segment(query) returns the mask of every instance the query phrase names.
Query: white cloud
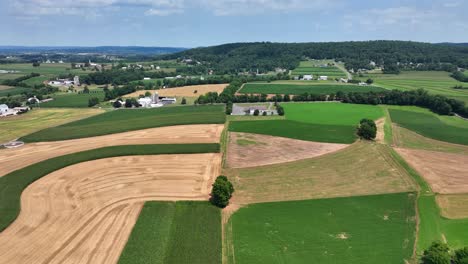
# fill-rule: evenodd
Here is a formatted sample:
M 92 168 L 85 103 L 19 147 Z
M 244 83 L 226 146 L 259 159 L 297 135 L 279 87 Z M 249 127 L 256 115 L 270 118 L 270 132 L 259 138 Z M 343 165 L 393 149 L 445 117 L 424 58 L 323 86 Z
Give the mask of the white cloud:
M 151 16 L 149 15 L 163 16 L 167 16 L 175 14 L 180 14 L 184 12 L 184 10 L 182 9 L 154 9 L 152 8 L 146 11 L 145 10 L 145 15 Z

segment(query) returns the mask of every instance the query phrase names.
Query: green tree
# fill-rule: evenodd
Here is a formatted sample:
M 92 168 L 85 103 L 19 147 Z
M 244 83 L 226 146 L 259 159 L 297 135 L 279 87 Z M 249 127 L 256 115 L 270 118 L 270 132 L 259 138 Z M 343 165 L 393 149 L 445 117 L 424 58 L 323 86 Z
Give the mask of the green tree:
M 151 96 L 151 92 L 147 91 L 146 93 L 145 91 L 145 97 L 150 97 Z
M 37 61 L 35 62 L 33 62 L 32 65 L 34 67 L 39 67 L 40 65 L 41 64 Z
M 368 140 L 372 140 L 376 138 L 377 130 L 377 129 L 376 125 L 374 121 L 369 119 L 363 119 L 360 121 L 360 125 L 359 125 L 357 130 L 357 134 L 360 138 Z
M 223 208 L 227 206 L 231 197 L 234 192 L 234 188 L 232 184 L 227 178 L 226 176 L 218 176 L 213 185 L 213 187 L 210 200 L 212 204 L 218 207 Z
M 120 101 L 118 100 L 117 100 L 113 103 L 113 107 L 116 108 L 120 108 L 122 105 Z
M 260 111 L 257 109 L 255 109 L 253 115 L 255 116 L 259 116 Z
M 370 85 L 373 84 L 374 80 L 370 78 L 366 80 L 366 83 Z
M 456 250 L 453 259 L 453 263 L 456 264 L 468 264 L 468 247 L 464 247 L 464 248 Z
M 88 107 L 92 107 L 98 104 L 99 104 L 99 98 L 95 97 L 91 97 L 93 98 L 89 98 L 88 103 Z
M 182 97 L 181 103 L 182 105 L 186 105 L 187 103 L 185 96 L 183 99 Z
M 83 93 L 88 94 L 90 93 L 90 91 L 88 87 L 89 86 L 85 86 L 83 90 Z
M 262 115 L 263 116 L 267 116 L 267 112 L 265 110 Z
M 133 104 L 132 103 L 131 99 L 126 99 L 125 102 L 125 108 L 131 108 Z
M 283 100 L 285 102 L 290 102 L 291 100 L 290 95 L 289 94 L 285 94 Z
M 422 263 L 423 264 L 450 264 L 451 262 L 451 257 L 449 253 L 449 249 L 447 245 L 441 242 L 437 241 L 438 242 L 433 242 L 430 247 L 426 250 L 425 250 L 421 259 Z
M 284 116 L 285 112 L 284 113 L 284 108 L 278 104 L 277 107 L 277 109 L 278 115 L 283 116 Z

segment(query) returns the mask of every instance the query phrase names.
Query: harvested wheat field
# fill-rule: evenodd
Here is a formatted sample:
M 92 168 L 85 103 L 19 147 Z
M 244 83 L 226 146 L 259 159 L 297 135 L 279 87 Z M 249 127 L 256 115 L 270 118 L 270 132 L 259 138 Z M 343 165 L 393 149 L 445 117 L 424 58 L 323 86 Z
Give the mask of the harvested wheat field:
M 156 91 L 158 92 L 159 96 L 163 96 L 198 97 L 199 95 L 203 95 L 209 92 L 216 92 L 220 94 L 228 84 L 209 84 L 207 85 L 203 85 L 187 86 L 172 88 L 163 89 L 155 90 L 143 90 L 128 94 L 124 96 L 125 98 L 132 97 L 139 97 L 139 95 L 143 95 L 147 92 L 153 93 Z
M 224 125 L 209 124 L 211 125 L 194 125 L 162 127 L 122 133 L 96 137 L 61 141 L 32 143 L 16 149 L 6 149 L 0 150 L 0 177 L 19 169 L 38 162 L 55 157 L 77 152 L 104 147 L 123 145 L 164 144 L 193 143 L 218 143 L 223 129 Z
M 396 148 L 397 152 L 414 168 L 419 172 L 430 185 L 432 189 L 435 193 L 445 194 L 468 193 L 468 156 L 459 154 L 437 152 L 433 151 L 408 149 Z
M 437 195 L 436 200 L 438 204 L 441 211 L 441 215 L 447 218 L 452 219 L 464 219 L 468 218 L 468 194 L 453 194 L 451 195 Z
M 191 154 L 182 155 L 130 156 L 95 160 L 70 166 L 52 173 L 31 184 L 22 194 L 21 213 L 14 223 L 0 234 L 0 263 L 116 263 L 135 223 L 145 201 L 154 200 L 208 200 L 210 188 L 214 178 L 220 174 L 221 162 L 221 154 Z
M 342 144 L 322 143 L 298 140 L 286 138 L 255 134 L 230 132 L 229 137 L 229 143 L 227 151 L 227 165 L 231 168 L 242 168 L 260 166 L 294 161 L 316 157 L 343 149 L 350 145 Z

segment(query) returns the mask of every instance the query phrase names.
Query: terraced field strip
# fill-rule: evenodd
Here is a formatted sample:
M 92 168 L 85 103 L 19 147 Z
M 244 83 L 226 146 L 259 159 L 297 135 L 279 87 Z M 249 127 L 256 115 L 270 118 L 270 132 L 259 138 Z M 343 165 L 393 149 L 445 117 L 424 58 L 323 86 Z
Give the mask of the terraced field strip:
M 164 263 L 168 264 L 191 263 L 196 263 L 217 264 L 221 263 L 221 210 L 207 202 L 146 202 L 144 207 L 133 230 L 128 242 L 119 260 L 119 264 L 151 263 L 155 264 Z
M 16 221 L 0 234 L 0 263 L 116 263 L 126 243 L 132 228 L 145 201 L 156 200 L 207 200 L 215 177 L 220 174 L 221 164 L 221 154 L 207 153 L 209 154 L 126 156 L 89 161 L 69 166 L 51 173 L 33 183 L 24 190 L 21 199 L 21 212 Z
M 386 89 L 380 87 L 372 86 L 364 86 L 345 84 L 339 84 L 331 83 L 329 84 L 317 82 L 316 83 L 310 82 L 308 85 L 303 83 L 297 85 L 295 84 L 263 83 L 246 83 L 243 87 L 238 93 L 249 94 L 281 94 L 300 95 L 306 93 L 311 94 L 322 95 L 326 95 L 335 94 L 338 92 L 363 92 L 363 93 L 372 91 L 376 92 L 385 91 Z
M 226 236 L 231 238 L 231 246 L 228 252 L 228 263 L 322 263 L 345 264 L 404 263 L 412 259 L 416 225 L 415 216 L 415 203 L 416 195 L 412 193 L 399 193 L 382 195 L 299 201 L 256 204 L 242 208 L 233 214 L 228 224 Z
M 224 124 L 225 120 L 224 105 L 212 105 L 208 106 L 191 106 L 169 107 L 150 109 L 124 109 L 111 111 L 106 113 L 89 118 L 59 126 L 39 131 L 22 138 L 24 142 L 34 142 L 55 141 L 82 138 L 106 135 L 150 128 L 180 125 L 205 124 Z
M 85 118 L 105 112 L 100 109 L 75 109 L 55 108 L 53 109 L 34 109 L 25 114 L 4 118 L 0 121 L 0 143 L 5 143 L 9 141 L 46 128 L 55 126 Z
M 60 141 L 33 143 L 27 144 L 22 147 L 13 149 L 0 149 L 0 177 L 14 171 L 35 163 L 55 157 L 82 151 L 111 146 L 128 145 L 162 144 L 205 143 L 218 143 L 225 125 L 217 124 L 211 125 L 195 125 L 179 126 L 155 128 L 109 135 L 89 138 Z

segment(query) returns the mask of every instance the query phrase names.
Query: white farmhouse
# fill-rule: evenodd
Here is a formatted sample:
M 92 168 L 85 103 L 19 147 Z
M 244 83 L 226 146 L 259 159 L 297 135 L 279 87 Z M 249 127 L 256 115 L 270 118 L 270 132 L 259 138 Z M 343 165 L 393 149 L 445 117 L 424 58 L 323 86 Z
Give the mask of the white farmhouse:
M 324 81 L 328 80 L 328 76 L 321 76 L 320 75 L 319 80 L 323 80 Z
M 313 80 L 313 75 L 305 75 L 303 76 L 303 80 L 304 80 L 308 81 Z
M 0 115 L 4 115 L 9 111 L 9 107 L 5 104 L 0 104 Z

